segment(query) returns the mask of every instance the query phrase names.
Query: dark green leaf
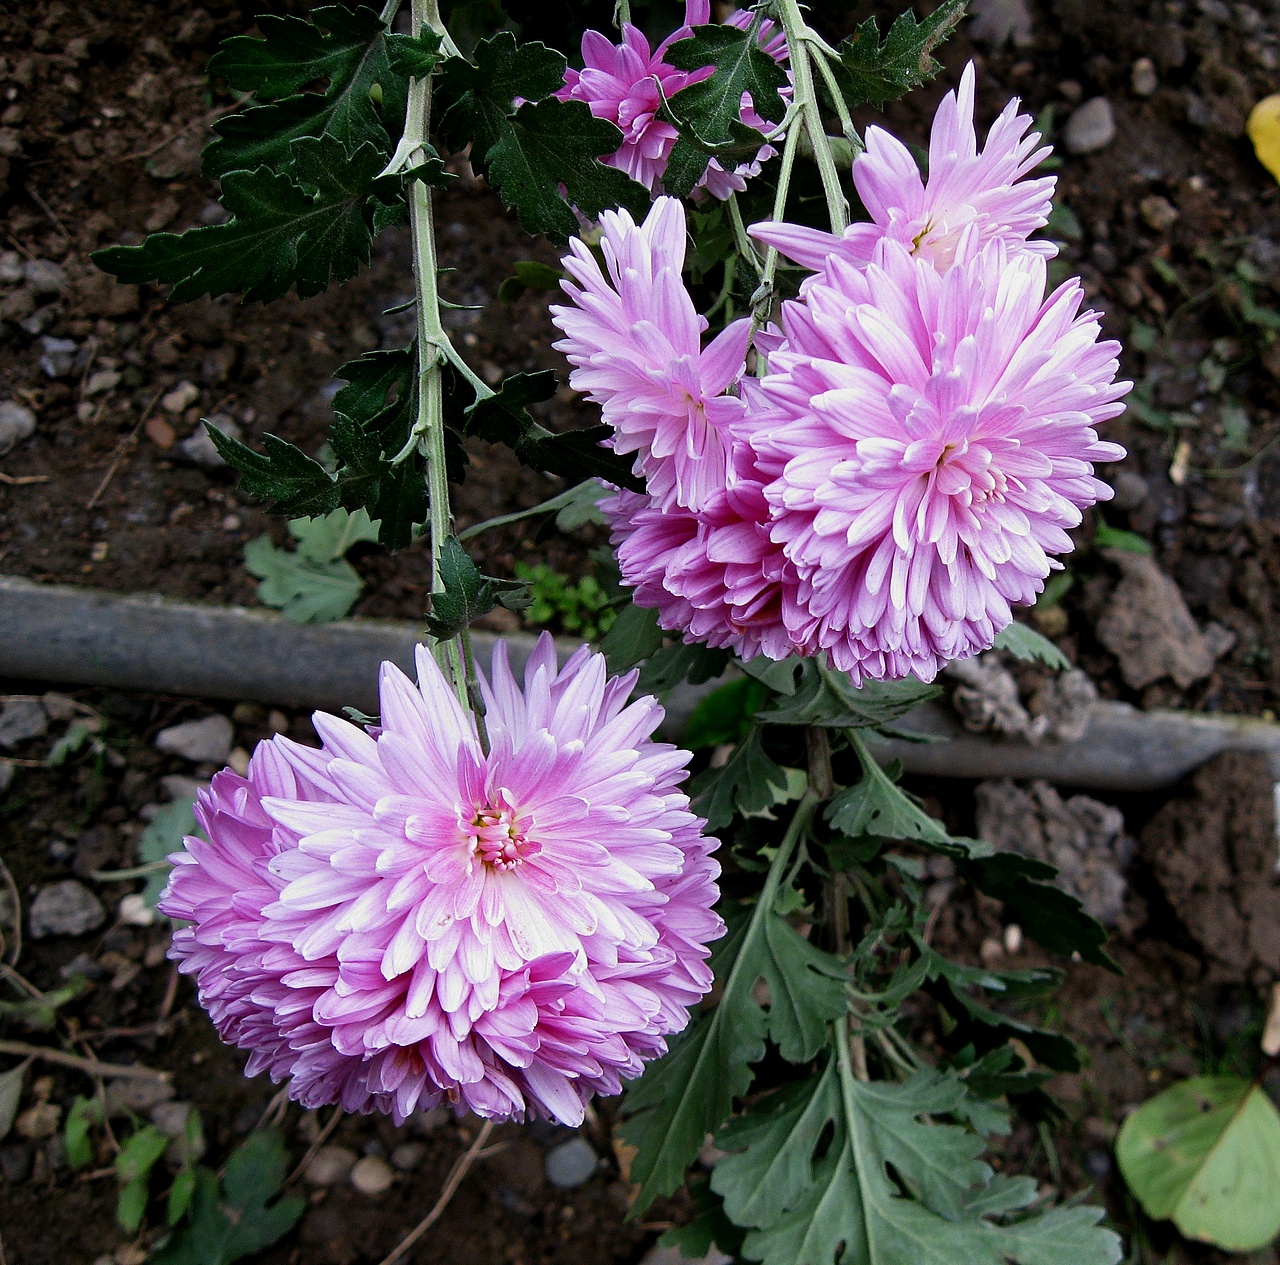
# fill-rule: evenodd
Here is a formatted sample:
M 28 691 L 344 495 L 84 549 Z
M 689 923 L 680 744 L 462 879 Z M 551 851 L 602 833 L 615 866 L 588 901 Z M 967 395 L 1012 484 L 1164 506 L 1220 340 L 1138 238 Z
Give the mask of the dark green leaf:
M 754 33 L 726 25 L 706 25 L 695 28 L 691 36 L 674 44 L 667 50 L 665 61 L 680 69 L 692 71 L 714 66 L 712 75 L 679 91 L 667 103 L 667 111 L 681 133 L 664 172 L 664 189 L 675 196 L 687 196 L 705 170 L 710 156 L 720 154 L 732 166 L 735 160 L 752 156 L 761 147 L 761 133 L 741 122 L 741 100 L 743 92 L 750 92 L 755 111 L 771 123 L 781 122 L 787 105 L 778 91 L 789 83 L 785 70 L 764 51 Z
M 736 814 L 763 812 L 781 801 L 788 788 L 788 773 L 764 751 L 762 731 L 757 728 L 738 744 L 727 763 L 721 768 L 707 770 L 696 777 L 690 788 L 693 811 L 707 820 L 708 830 L 716 831 L 729 824 Z
M 520 260 L 513 263 L 513 275 L 506 278 L 499 288 L 498 297 L 501 302 L 510 305 L 521 297 L 526 290 L 549 291 L 558 291 L 564 273 L 560 270 L 534 260 Z
M 445 542 L 439 562 L 439 581 L 445 587 L 431 595 L 431 606 L 425 622 L 432 636 L 443 640 L 456 635 L 478 617 L 491 611 L 498 602 L 498 587 L 496 582 L 482 575 L 456 537 L 451 536 Z
M 652 655 L 642 668 L 637 687 L 638 692 L 656 694 L 660 696 L 685 681 L 695 685 L 717 678 L 724 672 L 730 660 L 727 651 L 708 647 L 702 644 L 678 642 L 662 648 Z
M 636 491 L 643 491 L 644 483 L 631 473 L 630 463 L 602 446 L 600 441 L 612 437 L 612 429 L 603 425 L 556 434 L 539 425 L 528 412 L 529 405 L 552 398 L 556 390 L 555 372 L 547 370 L 529 374 L 521 373 L 505 378 L 496 394 L 478 400 L 466 410 L 468 434 L 511 447 L 519 460 L 535 469 L 558 475 L 576 483 L 593 477 Z
M 362 6 L 352 11 L 336 4 L 312 9 L 308 20 L 290 16 L 262 15 L 257 22 L 263 38 L 240 36 L 227 40 L 209 63 L 209 74 L 225 78 L 233 91 L 254 93 L 258 104 L 220 120 L 214 129 L 218 136 L 203 152 L 202 174 L 207 178 L 220 178 L 233 171 L 251 170 L 264 165 L 280 172 L 293 160 L 292 143 L 302 137 L 330 136 L 352 152 L 370 142 L 385 162 L 402 130 L 407 100 L 406 74 L 392 70 L 384 24 L 375 9 Z M 298 91 L 320 80 L 326 81 L 323 91 Z M 380 95 L 380 110 L 373 100 Z
M 603 639 L 600 649 L 605 655 L 610 675 L 619 675 L 645 660 L 661 648 L 663 636 L 657 622 L 657 611 L 629 604 L 621 609 L 612 627 Z
M 767 699 L 769 693 L 766 687 L 758 681 L 744 677 L 730 681 L 702 699 L 698 704 L 690 718 L 683 737 L 683 745 L 692 751 L 702 747 L 736 743 L 743 739 L 750 730 L 752 718 Z
M 371 237 L 371 189 L 386 157 L 370 142 L 351 152 L 331 136 L 295 140 L 288 174 L 267 169 L 228 172 L 222 180 L 222 200 L 234 217 L 227 223 L 188 230 L 183 234 L 157 233 L 138 246 L 116 246 L 97 252 L 91 257 L 101 268 L 127 283 L 171 283 L 173 302 L 240 291 L 246 301 L 271 301 L 295 286 L 301 298 L 322 292 L 333 282 L 351 279 L 369 261 Z
M 1041 661 L 1053 670 L 1068 670 L 1071 666 L 1070 661 L 1054 643 L 1026 624 L 1016 621 L 1006 627 L 995 640 L 994 647 L 1007 652 L 1024 661 Z
M 408 79 L 418 79 L 428 77 L 443 59 L 440 53 L 441 38 L 439 34 L 424 26 L 419 37 L 397 34 L 386 35 L 386 40 L 390 65 L 393 71 Z
M 682 1256 L 692 1262 L 710 1257 L 713 1247 L 735 1259 L 740 1257 L 743 1240 L 745 1236 L 743 1229 L 733 1224 L 725 1214 L 723 1201 L 713 1193 L 707 1180 L 695 1178 L 689 1182 L 689 1195 L 695 1209 L 694 1220 L 663 1233 L 659 1241 L 659 1247 L 679 1247 Z
M 863 771 L 863 779 L 857 784 L 841 791 L 830 801 L 826 814 L 828 820 L 837 831 L 854 840 L 867 836 L 889 839 L 908 839 L 928 844 L 949 844 L 952 840 L 942 824 L 923 810 L 916 801 L 894 783 L 901 774 L 900 764 L 889 774 L 879 766 L 859 741 L 855 746 Z
M 846 105 L 851 109 L 866 104 L 882 105 L 929 81 L 942 69 L 932 53 L 951 33 L 964 15 L 968 0 L 944 0 L 934 12 L 919 22 L 910 11 L 898 15 L 883 42 L 875 18 L 868 18 L 837 46 L 839 61 L 832 63 L 832 69 Z
M 700 1016 L 671 1045 L 670 1054 L 650 1065 L 628 1092 L 623 1108 L 630 1116 L 622 1135 L 638 1149 L 631 1176 L 642 1185 L 633 1206 L 638 1214 L 660 1195 L 670 1194 L 684 1179 L 685 1171 L 706 1137 L 728 1117 L 734 1097 L 744 1094 L 752 1079 L 751 1065 L 764 1055 L 766 1034 L 778 1044 L 783 1056 L 797 1062 L 812 1059 L 826 1038 L 826 1025 L 846 1012 L 841 961 L 814 948 L 774 911 L 759 903 L 750 911 L 734 905 L 727 910 L 728 933 L 715 947 L 711 963 L 724 986 L 718 1006 L 709 1014 Z M 770 999 L 767 1012 L 757 999 L 756 982 L 766 981 Z
M 226 435 L 209 424 L 208 431 L 219 453 L 229 466 L 241 473 L 241 489 L 256 497 L 271 502 L 276 513 L 293 516 L 312 516 L 328 513 L 338 505 L 339 495 L 335 481 L 325 468 L 293 445 L 273 435 L 265 435 L 263 441 L 264 453 L 257 453 L 238 440 Z
M 820 667 L 810 659 L 802 663 L 800 681 L 792 695 L 776 701 L 772 709 L 762 713 L 761 719 L 767 723 L 810 725 L 844 728 L 876 727 L 895 720 L 920 703 L 937 696 L 941 688 L 911 678 L 895 681 L 867 681 L 860 687 L 854 687 L 846 674 Z
M 68 1114 L 64 1125 L 63 1140 L 68 1162 L 73 1170 L 86 1167 L 92 1162 L 94 1155 L 89 1129 L 95 1124 L 100 1124 L 102 1120 L 102 1104 L 97 1098 L 87 1098 L 77 1095 Z M 8 1132 L 6 1128 L 0 1135 Z

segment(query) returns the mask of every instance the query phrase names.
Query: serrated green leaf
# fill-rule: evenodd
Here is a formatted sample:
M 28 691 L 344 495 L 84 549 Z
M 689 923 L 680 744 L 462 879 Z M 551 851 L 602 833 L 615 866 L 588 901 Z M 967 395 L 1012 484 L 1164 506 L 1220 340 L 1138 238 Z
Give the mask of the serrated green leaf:
M 850 109 L 867 104 L 882 105 L 929 81 L 942 68 L 932 54 L 939 44 L 949 36 L 964 15 L 968 0 L 944 0 L 933 13 L 918 22 L 910 10 L 899 15 L 882 43 L 875 18 L 868 18 L 837 46 L 838 60 L 830 64 L 845 103 Z
M 460 59 L 449 59 L 442 70 L 441 97 L 446 103 L 440 127 L 455 149 L 471 140 L 473 160 L 498 190 L 506 207 L 516 211 L 527 230 L 564 241 L 578 230 L 574 205 L 590 218 L 611 207 L 625 206 L 639 217 L 649 208 L 649 192 L 621 171 L 598 160 L 622 146 L 622 132 L 606 120 L 594 118 L 585 102 L 558 100 L 551 96 L 563 83 L 564 56 L 536 42 L 517 45 L 510 32 L 500 32 L 476 45 L 474 66 Z
M 846 1012 L 842 962 L 810 945 L 762 899 L 749 911 L 733 905 L 727 911 L 728 932 L 713 950 L 712 965 L 724 986 L 718 1006 L 708 1015 L 699 1016 L 671 1045 L 670 1054 L 650 1065 L 628 1092 L 623 1107 L 630 1118 L 623 1127 L 623 1137 L 639 1149 L 632 1165 L 632 1179 L 642 1183 L 633 1207 L 638 1212 L 680 1185 L 706 1134 L 717 1129 L 729 1115 L 734 1098 L 745 1092 L 752 1080 L 751 1064 L 763 1057 L 767 1034 L 793 1062 L 811 1059 L 825 1039 L 826 1024 Z M 757 1000 L 755 985 L 761 979 L 769 985 L 768 1009 Z
M 1156 1219 L 1172 1219 L 1184 1235 L 1234 1252 L 1261 1251 L 1280 1231 L 1280 1114 L 1259 1084 L 1236 1077 L 1196 1077 L 1171 1086 L 1128 1116 L 1117 1139 L 1116 1152 L 1121 1172 L 1148 1215 Z
M 284 515 L 321 516 L 337 507 L 339 496 L 336 481 L 326 469 L 291 443 L 269 434 L 263 437 L 264 453 L 259 453 L 207 423 L 206 428 L 219 454 L 228 465 L 241 474 L 241 489 L 256 497 L 274 504 L 274 512 Z
M 764 750 L 762 731 L 757 727 L 739 743 L 725 765 L 717 769 L 708 769 L 695 778 L 690 788 L 693 812 L 706 819 L 708 831 L 723 829 L 737 813 L 750 814 L 765 811 L 784 801 L 789 790 L 787 770 L 777 764 Z
M 1101 1209 L 1059 1208 L 1008 1223 L 988 1219 L 991 1213 L 1018 1213 L 1037 1196 L 1034 1182 L 996 1180 L 980 1158 L 983 1139 L 959 1125 L 940 1123 L 937 1116 L 965 1116 L 965 1086 L 952 1074 L 924 1070 L 902 1084 L 858 1081 L 831 1066 L 804 1084 L 812 1090 L 807 1106 L 796 1097 L 785 1106 L 805 1113 L 805 1130 L 745 1126 L 755 1146 L 726 1160 L 749 1178 L 758 1197 L 749 1205 L 759 1222 L 746 1239 L 742 1255 L 769 1265 L 952 1265 L 1114 1265 L 1122 1253 L 1118 1236 L 1096 1228 Z M 815 1154 L 809 1139 L 822 1134 L 829 1120 L 834 1130 L 826 1155 L 813 1166 L 813 1181 L 805 1185 L 805 1165 Z M 773 1175 L 779 1197 L 760 1185 L 765 1174 Z M 763 1117 L 771 1107 L 767 1100 L 751 1109 Z
M 856 785 L 843 789 L 830 802 L 825 814 L 832 827 L 854 840 L 867 836 L 879 838 L 912 840 L 927 844 L 951 844 L 951 837 L 939 821 L 923 810 L 915 800 L 895 784 L 901 773 L 900 763 L 890 772 L 885 772 L 872 757 L 861 739 L 854 744 L 863 772 L 862 780 Z
M 689 1182 L 689 1194 L 695 1210 L 694 1220 L 666 1231 L 659 1240 L 659 1248 L 678 1247 L 682 1256 L 693 1262 L 711 1257 L 713 1247 L 736 1260 L 740 1257 L 745 1231 L 728 1219 L 721 1199 L 711 1191 L 709 1181 L 694 1179 Z
M 247 301 L 272 301 L 296 287 L 299 297 L 311 296 L 350 278 L 369 262 L 375 180 L 386 159 L 378 147 L 367 141 L 351 152 L 331 135 L 294 140 L 288 171 L 275 172 L 266 167 L 227 172 L 222 181 L 222 201 L 234 218 L 226 223 L 193 229 L 181 234 L 155 233 L 139 246 L 115 246 L 97 252 L 91 257 L 100 268 L 128 284 L 167 283 L 173 286 L 169 298 L 176 302 L 237 292 Z
M 364 582 L 346 561 L 314 562 L 298 552 L 278 548 L 266 534 L 248 543 L 244 548 L 245 569 L 262 580 L 257 589 L 258 599 L 265 605 L 280 609 L 285 618 L 298 623 L 325 623 L 345 618 L 359 596 Z
M 917 705 L 939 695 L 940 687 L 925 684 L 913 678 L 894 681 L 867 681 L 860 687 L 854 687 L 846 674 L 820 667 L 811 660 L 805 660 L 800 666 L 800 680 L 791 696 L 776 701 L 772 708 L 762 713 L 761 718 L 765 723 L 809 725 L 840 728 L 864 728 L 886 724 L 900 717 Z
M 556 434 L 539 425 L 528 412 L 529 405 L 552 398 L 557 388 L 555 371 L 546 370 L 533 373 L 518 373 L 505 378 L 496 393 L 478 400 L 466 409 L 467 433 L 511 448 L 522 463 L 576 483 L 593 477 L 635 491 L 643 491 L 644 485 L 631 471 L 631 463 L 600 445 L 602 440 L 612 438 L 612 428 L 602 425 Z
M 741 121 L 741 99 L 744 92 L 750 93 L 755 111 L 769 122 L 779 123 L 786 113 L 786 103 L 778 91 L 789 83 L 785 70 L 762 49 L 755 34 L 729 25 L 707 25 L 694 28 L 692 35 L 669 46 L 664 59 L 677 68 L 692 72 L 710 66 L 714 73 L 676 93 L 666 103 L 667 113 L 681 134 L 668 160 L 663 179 L 665 192 L 681 198 L 689 194 L 705 170 L 711 155 L 723 155 L 732 167 L 735 159 L 753 156 L 762 145 L 761 134 Z
M 362 542 L 376 542 L 378 538 L 378 524 L 371 521 L 366 510 L 362 507 L 351 513 L 341 507 L 322 517 L 305 517 L 292 520 L 289 524 L 290 534 L 298 541 L 297 552 L 302 558 L 317 564 L 328 563 L 343 557 L 349 549 Z
M 451 536 L 445 541 L 439 561 L 438 582 L 443 584 L 443 589 L 432 593 L 430 611 L 424 621 L 432 636 L 442 640 L 455 636 L 475 619 L 492 610 L 498 601 L 498 583 L 489 577 L 483 576 L 456 537 Z
M 327 5 L 312 10 L 307 20 L 291 16 L 262 15 L 257 23 L 263 38 L 240 36 L 228 39 L 210 61 L 209 75 L 224 78 L 235 92 L 254 93 L 256 104 L 215 123 L 216 139 L 203 151 L 202 174 L 207 178 L 223 177 L 229 172 L 267 166 L 279 172 L 292 162 L 292 143 L 303 137 L 330 136 L 353 152 L 367 142 L 375 147 L 384 164 L 403 128 L 407 98 L 407 73 L 392 67 L 386 27 L 374 8 Z M 299 91 L 320 80 L 326 81 L 322 91 Z M 408 36 L 389 37 L 416 45 Z
M 695 685 L 719 677 L 729 665 L 729 654 L 724 650 L 708 647 L 700 643 L 677 642 L 663 647 L 652 655 L 642 668 L 636 689 L 642 693 L 653 693 L 660 696 L 685 681 Z
M 994 648 L 1005 651 L 1024 661 L 1040 661 L 1055 670 L 1068 670 L 1071 666 L 1070 661 L 1054 643 L 1026 624 L 1016 621 L 1006 627 L 995 639 Z
M 392 34 L 386 36 L 389 61 L 393 71 L 407 79 L 424 78 L 430 75 L 443 59 L 440 52 L 441 36 L 430 28 L 424 26 L 419 36 Z

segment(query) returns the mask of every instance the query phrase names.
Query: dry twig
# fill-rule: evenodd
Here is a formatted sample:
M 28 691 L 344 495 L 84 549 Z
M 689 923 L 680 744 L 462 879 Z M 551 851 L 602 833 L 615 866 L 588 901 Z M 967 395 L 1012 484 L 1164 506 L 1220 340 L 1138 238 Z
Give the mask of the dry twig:
M 92 510 L 109 485 L 128 450 L 135 444 L 142 428 L 164 393 L 163 386 L 152 398 L 144 410 L 132 432 L 121 441 L 117 448 L 117 452 L 97 488 L 85 506 L 85 510 Z
M 139 1064 L 126 1065 L 107 1063 L 91 1058 L 86 1058 L 50 1048 L 12 1040 L 0 1040 L 0 1054 L 37 1058 L 47 1062 L 81 1071 L 91 1076 L 103 1078 L 148 1079 L 168 1080 L 168 1073 Z
M 342 1107 L 338 1106 L 334 1110 L 329 1120 L 323 1127 L 317 1137 L 287 1180 L 284 1189 L 288 1189 L 302 1176 L 311 1160 L 332 1134 L 344 1114 Z

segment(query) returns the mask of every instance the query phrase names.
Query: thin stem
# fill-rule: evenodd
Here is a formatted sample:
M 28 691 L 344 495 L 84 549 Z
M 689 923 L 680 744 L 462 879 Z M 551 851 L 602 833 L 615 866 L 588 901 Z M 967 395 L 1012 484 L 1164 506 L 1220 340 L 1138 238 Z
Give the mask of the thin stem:
M 777 11 L 785 33 L 790 54 L 795 104 L 803 112 L 804 126 L 810 137 L 824 190 L 832 231 L 841 235 L 848 223 L 848 205 L 841 187 L 833 155 L 827 140 L 812 74 L 810 37 L 811 32 L 800 11 L 798 0 L 777 0 Z
M 432 591 L 440 590 L 440 558 L 452 526 L 445 449 L 441 363 L 449 340 L 441 320 L 437 280 L 438 276 L 430 189 L 420 180 L 414 180 L 408 192 L 417 306 L 418 353 L 419 357 L 417 414 L 413 431 L 427 464 Z M 431 109 L 431 77 L 411 81 L 405 125 L 405 141 L 412 149 L 411 164 L 424 161 Z M 461 651 L 455 638 L 434 648 L 438 662 L 451 676 L 460 701 L 467 706 L 467 689 Z M 444 36 L 436 0 L 412 0 L 412 22 L 415 33 L 426 26 Z
M 620 30 L 626 24 L 631 24 L 631 17 L 630 0 L 616 0 L 614 14 L 614 24 Z
M 771 245 L 767 249 L 759 286 L 751 298 L 752 312 L 752 337 L 769 317 L 774 295 L 774 282 L 779 256 L 777 248 Z M 788 133 L 784 146 L 771 219 L 776 222 L 784 220 L 788 193 L 802 129 L 794 126 Z M 765 357 L 760 356 L 758 371 L 764 373 Z
M 759 276 L 761 272 L 761 260 L 755 245 L 748 236 L 736 195 L 732 192 L 726 202 L 735 239 L 740 255 L 748 261 Z
M 570 505 L 583 488 L 595 480 L 585 480 L 573 488 L 531 508 L 496 517 L 472 526 L 458 534 L 459 541 L 463 542 L 487 531 L 518 522 L 541 514 L 555 512 Z
M 855 158 L 865 147 L 855 128 L 837 82 L 828 62 L 826 54 L 822 51 L 826 42 L 809 40 L 819 49 L 814 61 L 827 86 L 841 124 L 843 135 L 850 145 Z
M 157 1080 L 168 1081 L 168 1073 L 138 1064 L 125 1065 L 101 1062 L 95 1059 L 81 1057 L 50 1048 L 13 1040 L 0 1040 L 0 1054 L 39 1059 L 46 1062 L 84 1072 L 89 1075 L 103 1079 L 114 1078 Z
M 464 628 L 458 637 L 464 663 L 465 679 L 469 705 L 472 711 L 482 751 L 487 756 L 491 750 L 485 717 L 486 711 L 483 695 L 480 690 L 469 628 Z
M 387 0 L 380 14 L 380 20 L 388 27 L 392 24 L 403 0 Z

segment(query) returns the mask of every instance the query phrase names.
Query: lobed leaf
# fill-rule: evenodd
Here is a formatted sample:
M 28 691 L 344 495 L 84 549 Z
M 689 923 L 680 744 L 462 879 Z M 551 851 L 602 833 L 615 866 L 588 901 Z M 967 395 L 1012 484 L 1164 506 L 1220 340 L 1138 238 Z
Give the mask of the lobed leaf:
M 1007 626 L 995 639 L 994 648 L 1005 651 L 1024 661 L 1038 661 L 1055 670 L 1067 670 L 1072 666 L 1070 661 L 1054 643 L 1026 624 L 1016 621 Z
M 788 697 L 777 700 L 772 708 L 760 714 L 766 723 L 824 726 L 834 728 L 867 728 L 886 724 L 900 717 L 920 703 L 937 696 L 941 688 L 911 678 L 895 681 L 867 681 L 860 687 L 855 687 L 846 674 L 820 667 L 810 659 L 801 664 L 800 680 Z
M 690 788 L 693 812 L 706 819 L 708 830 L 716 831 L 729 824 L 735 815 L 763 812 L 783 801 L 790 787 L 787 772 L 764 751 L 762 730 L 754 728 L 735 748 L 728 761 L 720 768 L 707 770 L 696 777 Z

